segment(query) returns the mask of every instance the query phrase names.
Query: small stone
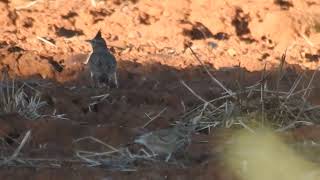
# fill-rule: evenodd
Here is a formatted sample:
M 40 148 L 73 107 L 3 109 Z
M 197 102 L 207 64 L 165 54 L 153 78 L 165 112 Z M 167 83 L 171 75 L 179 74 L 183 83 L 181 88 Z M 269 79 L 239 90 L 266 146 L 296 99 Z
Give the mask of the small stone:
M 218 44 L 214 42 L 208 42 L 209 47 L 213 49 L 214 49 L 218 47 Z
M 230 56 L 235 57 L 237 53 L 236 52 L 233 48 L 229 48 L 227 51 Z
M 134 39 L 135 38 L 140 38 L 141 36 L 141 34 L 139 32 L 135 31 L 130 31 L 128 34 L 128 38 Z

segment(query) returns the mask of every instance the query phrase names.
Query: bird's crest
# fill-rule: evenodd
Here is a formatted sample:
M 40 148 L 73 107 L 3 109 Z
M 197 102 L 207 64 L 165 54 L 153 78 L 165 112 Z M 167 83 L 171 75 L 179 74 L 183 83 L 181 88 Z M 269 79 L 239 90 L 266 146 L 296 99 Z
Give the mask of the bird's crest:
M 102 38 L 101 31 L 102 30 L 99 30 L 94 38 L 95 39 L 101 39 Z
M 94 51 L 104 51 L 109 50 L 105 48 L 107 48 L 107 44 L 105 40 L 103 38 L 101 34 L 101 30 L 99 30 L 94 38 L 90 40 L 87 40 L 87 42 L 91 43 L 93 50 Z

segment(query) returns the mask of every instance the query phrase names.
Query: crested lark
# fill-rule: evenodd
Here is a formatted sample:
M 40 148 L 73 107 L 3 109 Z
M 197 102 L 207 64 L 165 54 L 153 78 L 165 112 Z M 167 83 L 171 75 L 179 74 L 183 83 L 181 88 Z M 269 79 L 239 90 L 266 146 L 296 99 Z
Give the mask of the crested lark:
M 191 134 L 194 130 L 194 128 L 192 127 L 188 127 L 177 125 L 177 126 L 170 128 L 157 130 L 152 132 L 150 132 L 136 138 L 134 142 L 140 144 L 144 145 L 146 147 L 152 152 L 154 156 L 162 155 L 166 155 L 166 161 L 167 163 L 170 159 L 173 153 L 183 149 L 183 147 L 184 147 L 190 143 Z
M 95 87 L 96 85 L 100 86 L 101 84 L 108 85 L 111 83 L 117 87 L 118 87 L 117 77 L 116 74 L 117 62 L 115 58 L 111 53 L 107 47 L 107 45 L 105 41 L 102 37 L 101 35 L 101 31 L 99 30 L 95 37 L 91 40 L 87 40 L 91 45 L 93 50 L 88 61 L 90 71 L 92 80 L 93 80 Z

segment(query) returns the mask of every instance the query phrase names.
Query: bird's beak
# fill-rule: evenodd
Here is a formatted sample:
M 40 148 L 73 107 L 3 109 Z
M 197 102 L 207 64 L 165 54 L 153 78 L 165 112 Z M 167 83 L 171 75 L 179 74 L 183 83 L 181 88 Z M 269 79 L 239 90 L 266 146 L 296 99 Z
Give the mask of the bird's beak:
M 85 40 L 85 42 L 91 43 L 93 41 L 91 40 Z

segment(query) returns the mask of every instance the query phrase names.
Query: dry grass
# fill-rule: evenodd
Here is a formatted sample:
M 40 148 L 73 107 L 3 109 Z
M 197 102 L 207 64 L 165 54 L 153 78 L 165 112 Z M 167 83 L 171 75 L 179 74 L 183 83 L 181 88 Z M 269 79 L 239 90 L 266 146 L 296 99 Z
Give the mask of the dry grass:
M 0 114 L 18 113 L 22 116 L 28 119 L 34 120 L 39 118 L 42 116 L 39 112 L 42 107 L 46 105 L 46 102 L 41 100 L 39 93 L 38 93 L 33 90 L 29 91 L 32 93 L 27 93 L 26 90 L 27 86 L 24 84 L 20 85 L 13 80 L 11 83 L 8 79 L 7 81 L 2 81 L 2 85 L 0 88 L 0 94 L 1 98 L 0 103 Z
M 134 154 L 126 147 L 124 147 L 116 148 L 100 140 L 90 136 L 86 137 L 80 138 L 74 141 L 74 143 L 80 143 L 80 142 L 88 140 L 98 144 L 108 149 L 107 151 L 99 152 L 95 152 L 83 150 L 77 150 L 75 151 L 75 155 L 87 165 L 87 166 L 92 167 L 100 166 L 110 170 L 125 171 L 136 171 L 134 164 L 138 161 L 156 161 L 153 157 L 146 152 L 147 151 L 142 150 L 142 154 L 138 153 L 139 154 Z
M 205 100 L 197 94 L 188 86 L 183 81 L 182 83 L 195 97 L 203 102 L 202 104 L 183 115 L 179 121 L 188 122 L 196 117 L 198 118 L 198 130 L 208 129 L 222 127 L 226 128 L 237 127 L 245 128 L 250 131 L 257 126 L 270 126 L 278 131 L 284 131 L 297 126 L 295 125 L 311 125 L 318 122 L 320 118 L 320 106 L 315 106 L 308 102 L 307 98 L 308 98 L 312 89 L 312 85 L 317 71 L 315 71 L 310 79 L 306 79 L 304 72 L 298 76 L 289 91 L 280 90 L 281 81 L 285 74 L 284 66 L 285 64 L 286 53 L 284 53 L 281 59 L 275 80 L 268 80 L 266 71 L 262 72 L 261 80 L 253 85 L 235 90 L 231 91 L 210 74 L 210 77 L 226 92 L 217 98 L 210 100 Z M 193 54 L 197 60 L 201 62 L 194 52 L 192 51 Z M 270 89 L 272 83 L 276 86 Z M 301 90 L 297 88 L 302 87 Z

